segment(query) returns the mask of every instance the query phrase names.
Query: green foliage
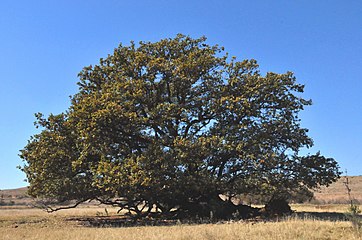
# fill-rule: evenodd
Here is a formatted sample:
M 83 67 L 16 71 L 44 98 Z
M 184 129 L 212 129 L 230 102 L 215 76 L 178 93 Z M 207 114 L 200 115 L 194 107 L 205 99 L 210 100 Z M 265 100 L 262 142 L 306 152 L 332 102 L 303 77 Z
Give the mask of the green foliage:
M 142 42 L 116 48 L 113 54 L 101 60 L 98 65 L 85 67 L 79 74 L 79 92 L 73 96 L 70 108 L 64 113 L 43 118 L 42 114 L 37 114 L 37 125 L 43 129 L 40 133 L 32 137 L 20 154 L 25 163 L 22 169 L 26 174 L 30 185 L 29 192 L 32 196 L 52 199 L 59 201 L 96 199 L 107 204 L 115 204 L 141 216 L 148 213 L 154 205 L 165 215 L 191 212 L 200 209 L 208 214 L 212 210 L 201 206 L 211 206 L 210 201 L 220 200 L 218 195 L 223 194 L 231 197 L 242 194 L 252 194 L 278 197 L 305 188 L 314 188 L 334 182 L 339 176 L 337 161 L 317 154 L 308 156 L 298 156 L 299 149 L 313 146 L 312 139 L 307 136 L 307 129 L 301 127 L 298 113 L 312 102 L 299 97 L 305 86 L 298 84 L 292 72 L 279 74 L 270 72 L 262 77 L 255 60 L 238 61 L 234 58 L 230 60 L 221 47 L 207 45 L 204 37 L 195 40 L 181 34 L 172 39 L 164 39 L 156 43 Z

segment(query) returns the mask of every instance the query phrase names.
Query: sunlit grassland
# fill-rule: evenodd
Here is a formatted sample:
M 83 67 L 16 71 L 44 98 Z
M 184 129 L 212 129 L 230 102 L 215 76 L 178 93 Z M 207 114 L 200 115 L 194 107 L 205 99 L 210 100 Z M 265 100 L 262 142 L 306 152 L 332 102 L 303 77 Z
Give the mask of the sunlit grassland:
M 73 239 L 77 240 L 106 239 L 170 239 L 174 240 L 183 239 L 253 239 L 334 239 L 362 239 L 362 235 L 354 230 L 350 222 L 346 221 L 319 220 L 311 216 L 294 216 L 276 221 L 250 221 L 228 222 L 212 224 L 177 224 L 170 226 L 150 226 L 107 228 L 103 228 L 87 227 L 75 220 L 79 217 L 105 216 L 107 214 L 115 216 L 117 209 L 113 208 L 107 208 L 107 212 L 101 207 L 86 207 L 74 209 L 66 210 L 50 214 L 38 209 L 0 209 L 0 239 L 55 239 Z M 340 213 L 345 213 L 348 205 L 294 205 L 291 207 L 299 212 Z
M 316 212 L 321 213 L 325 212 L 330 213 L 345 213 L 347 210 L 349 205 L 345 204 L 320 204 L 316 205 L 312 204 L 291 204 L 291 207 L 293 211 L 298 212 Z

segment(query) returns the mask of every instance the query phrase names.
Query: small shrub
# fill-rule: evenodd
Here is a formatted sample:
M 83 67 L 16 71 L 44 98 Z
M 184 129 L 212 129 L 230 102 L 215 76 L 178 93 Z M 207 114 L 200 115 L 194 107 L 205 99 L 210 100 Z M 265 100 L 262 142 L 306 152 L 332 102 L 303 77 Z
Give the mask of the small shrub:
M 362 227 L 362 221 L 359 215 L 361 212 L 358 205 L 357 205 L 352 197 L 351 193 L 351 189 L 349 186 L 349 180 L 347 176 L 345 176 L 345 180 L 344 183 L 345 187 L 346 187 L 350 205 L 347 210 L 346 216 L 348 220 L 352 223 L 353 228 L 357 230 L 358 231 L 360 231 Z
M 346 216 L 348 219 L 352 224 L 353 228 L 359 231 L 362 227 L 362 221 L 359 215 L 361 212 L 358 205 L 354 204 L 351 204 L 348 209 L 346 215 Z

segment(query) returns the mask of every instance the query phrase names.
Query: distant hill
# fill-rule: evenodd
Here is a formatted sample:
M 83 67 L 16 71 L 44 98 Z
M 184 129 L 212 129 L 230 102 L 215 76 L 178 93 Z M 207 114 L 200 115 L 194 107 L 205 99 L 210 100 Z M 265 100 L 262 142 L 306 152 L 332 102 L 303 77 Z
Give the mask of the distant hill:
M 29 205 L 35 201 L 26 194 L 27 190 L 27 187 L 22 187 L 24 188 L 10 189 L 4 190 L 0 190 L 0 206 L 3 205 Z
M 341 177 L 337 182 L 332 184 L 328 187 L 322 187 L 319 191 L 315 191 L 314 196 L 316 202 L 324 204 L 333 203 L 348 203 L 349 201 L 346 187 L 344 183 L 347 179 L 345 177 Z M 356 203 L 362 204 L 362 176 L 349 176 L 348 178 L 349 184 L 348 184 L 351 191 L 351 195 L 354 199 Z
M 4 190 L 0 190 L 0 195 L 2 194 L 4 195 L 16 197 L 19 196 L 25 197 L 26 196 L 26 192 L 28 188 L 29 187 L 21 187 L 23 188 L 12 189 Z
M 345 177 L 341 177 L 336 183 L 334 183 L 328 187 L 323 187 L 319 190 L 314 192 L 314 198 L 311 203 L 327 204 L 331 203 L 342 204 L 349 202 L 347 191 L 344 182 L 346 181 Z M 33 199 L 26 195 L 27 187 L 15 189 L 0 190 L 0 205 L 31 205 L 35 202 Z M 355 203 L 362 204 L 362 176 L 348 176 L 349 182 L 349 186 L 351 190 L 351 196 L 355 199 Z
M 27 187 L 22 187 L 24 188 L 8 189 L 4 190 L 0 190 L 0 206 L 5 205 L 31 205 L 34 201 L 33 199 L 26 195 Z

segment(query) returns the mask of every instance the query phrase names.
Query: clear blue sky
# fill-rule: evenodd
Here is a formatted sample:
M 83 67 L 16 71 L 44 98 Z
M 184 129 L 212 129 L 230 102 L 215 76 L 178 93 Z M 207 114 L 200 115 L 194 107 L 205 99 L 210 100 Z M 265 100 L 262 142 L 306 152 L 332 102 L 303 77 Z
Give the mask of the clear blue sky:
M 293 1 L 247 0 L 222 1 L 204 0 L 115 1 L 108 0 L 98 1 L 62 0 L 26 1 L 1 0 L 0 5 L 0 95 L 1 108 L 0 129 L 0 189 L 13 188 L 25 186 L 23 173 L 15 167 L 22 164 L 18 154 L 36 130 L 33 126 L 35 112 L 50 113 L 59 113 L 67 109 L 70 103 L 69 96 L 77 92 L 77 73 L 85 66 L 99 62 L 99 58 L 107 56 L 121 41 L 125 46 L 131 41 L 156 41 L 162 38 L 173 37 L 179 32 L 196 38 L 205 35 L 209 44 L 221 44 L 231 56 L 237 56 L 238 59 L 253 58 L 259 61 L 262 72 L 272 71 L 280 73 L 290 70 L 294 72 L 299 82 L 306 85 L 305 97 L 313 99 L 314 104 L 301 114 L 303 126 L 310 129 L 310 136 L 315 140 L 315 146 L 310 153 L 320 150 L 323 155 L 335 158 L 340 164 L 342 170 L 347 169 L 350 175 L 362 175 L 361 153 L 362 143 L 362 74 L 362 0 L 303 0 Z

